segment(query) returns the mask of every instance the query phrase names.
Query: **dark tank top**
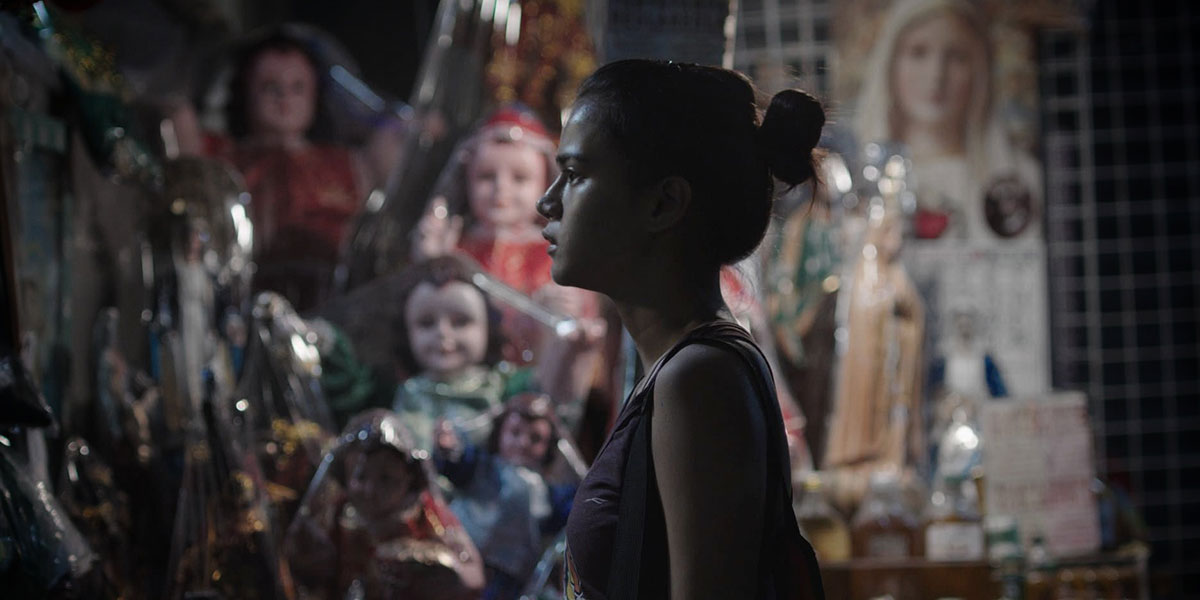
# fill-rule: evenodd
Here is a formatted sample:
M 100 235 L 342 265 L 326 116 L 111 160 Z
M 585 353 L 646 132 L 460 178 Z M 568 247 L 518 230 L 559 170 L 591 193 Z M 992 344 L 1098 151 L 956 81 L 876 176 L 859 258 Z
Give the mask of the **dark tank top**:
M 600 451 L 576 494 L 566 528 L 567 544 L 564 593 L 567 600 L 605 600 L 619 518 L 622 480 L 635 428 L 644 417 L 643 406 L 652 395 L 653 381 L 662 365 L 685 346 L 718 338 L 732 339 L 753 343 L 747 331 L 729 321 L 718 321 L 698 327 L 687 334 L 655 364 L 635 388 L 619 415 L 607 441 Z M 668 568 L 665 524 L 655 482 L 651 481 L 647 487 L 644 542 L 639 582 L 639 598 L 665 598 L 667 594 Z M 780 419 L 777 412 L 773 419 Z

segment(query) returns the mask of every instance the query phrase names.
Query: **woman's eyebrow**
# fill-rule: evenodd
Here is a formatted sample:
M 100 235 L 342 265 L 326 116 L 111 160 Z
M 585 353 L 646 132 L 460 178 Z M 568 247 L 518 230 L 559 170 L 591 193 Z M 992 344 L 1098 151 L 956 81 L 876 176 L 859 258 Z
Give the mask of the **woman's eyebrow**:
M 574 161 L 578 163 L 586 163 L 587 159 L 582 154 L 578 153 L 566 152 L 568 153 L 560 153 L 556 155 L 555 161 L 560 166 L 570 161 Z

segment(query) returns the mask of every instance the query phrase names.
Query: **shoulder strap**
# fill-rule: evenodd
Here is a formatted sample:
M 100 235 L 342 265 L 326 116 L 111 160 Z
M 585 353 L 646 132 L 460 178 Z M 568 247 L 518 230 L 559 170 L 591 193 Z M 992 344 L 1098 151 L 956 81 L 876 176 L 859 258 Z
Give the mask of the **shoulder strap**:
M 760 376 L 754 380 L 763 412 L 767 434 L 767 475 L 780 481 L 782 489 L 774 500 L 769 500 L 760 555 L 764 598 L 774 598 L 780 600 L 824 600 L 825 596 L 818 563 L 812 545 L 802 536 L 791 508 L 792 498 L 790 460 L 772 373 L 766 357 L 745 331 L 739 328 L 730 336 L 700 338 L 696 342 L 729 348 L 737 353 Z
M 633 426 L 629 450 L 622 475 L 619 517 L 614 544 L 606 593 L 609 599 L 637 600 L 639 591 L 649 482 L 654 478 L 649 428 L 653 405 L 653 387 L 657 376 L 666 362 L 690 342 L 690 334 L 660 358 L 646 376 L 637 394 L 643 396 L 641 404 L 637 409 L 641 411 L 641 416 Z
M 772 375 L 766 358 L 743 329 L 731 323 L 720 323 L 690 334 L 656 363 L 643 387 L 642 417 L 634 426 L 623 476 L 618 525 L 612 556 L 607 592 L 609 599 L 634 600 L 638 598 L 649 484 L 654 476 L 648 427 L 653 405 L 652 389 L 658 373 L 669 358 L 691 342 L 729 349 L 740 356 L 759 377 L 754 378 L 767 430 L 768 476 L 781 482 L 781 488 L 767 510 L 760 561 L 767 597 L 807 600 L 824 600 L 823 587 L 814 550 L 801 534 L 791 511 L 790 471 L 786 440 L 777 403 L 768 401 L 777 398 Z

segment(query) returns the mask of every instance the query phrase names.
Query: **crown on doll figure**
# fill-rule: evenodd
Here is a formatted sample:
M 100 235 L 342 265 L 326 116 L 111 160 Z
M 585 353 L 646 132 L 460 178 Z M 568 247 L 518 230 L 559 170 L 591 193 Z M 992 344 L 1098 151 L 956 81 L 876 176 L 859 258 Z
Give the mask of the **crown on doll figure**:
M 500 108 L 493 113 L 483 125 L 482 130 L 496 130 L 503 131 L 513 141 L 520 141 L 527 135 L 542 139 L 549 140 L 551 136 L 541 121 L 532 110 L 522 104 L 509 104 Z

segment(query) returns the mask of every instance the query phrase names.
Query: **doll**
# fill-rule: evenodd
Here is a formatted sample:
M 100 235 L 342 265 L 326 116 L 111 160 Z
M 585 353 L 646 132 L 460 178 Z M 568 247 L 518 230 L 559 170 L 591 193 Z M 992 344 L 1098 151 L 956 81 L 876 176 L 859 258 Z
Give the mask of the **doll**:
M 482 418 L 482 423 L 490 422 L 488 414 L 500 407 L 503 398 L 532 386 L 532 372 L 501 361 L 500 315 L 483 292 L 470 281 L 471 269 L 465 260 L 455 255 L 448 255 L 415 264 L 408 270 L 398 298 L 402 309 L 396 323 L 397 353 L 402 368 L 410 375 L 397 389 L 393 406 L 412 431 L 417 448 L 432 451 L 434 426 L 442 418 L 458 424 Z M 489 433 L 490 426 L 470 427 L 475 433 L 474 443 L 482 443 Z
M 246 46 L 239 57 L 232 80 L 227 115 L 231 143 L 214 143 L 208 152 L 225 157 L 243 174 L 251 200 L 251 216 L 255 226 L 256 263 L 255 289 L 280 292 L 303 314 L 328 298 L 335 268 L 353 216 L 358 214 L 366 196 L 370 176 L 350 148 L 325 142 L 327 138 L 321 73 L 316 56 L 302 40 L 280 30 Z
M 328 452 L 285 539 L 285 554 L 296 576 L 301 598 L 434 599 L 454 600 L 478 597 L 484 579 L 477 551 L 434 485 L 427 453 L 415 447 L 410 434 L 398 416 L 384 409 L 372 409 L 353 418 L 332 450 Z
M 555 455 L 561 429 L 548 396 L 537 393 L 523 393 L 509 399 L 495 420 L 485 449 L 463 441 L 452 426 L 438 427 L 436 455 L 439 471 L 455 486 L 456 494 L 449 507 L 460 519 L 471 538 L 480 549 L 487 577 L 484 599 L 511 600 L 517 598 L 544 548 L 544 541 L 563 527 L 577 486 L 573 484 L 549 485 L 542 476 Z
M 541 235 L 541 221 L 536 212 L 536 202 L 557 174 L 554 158 L 555 146 L 544 127 L 533 114 L 520 107 L 507 107 L 496 112 L 457 150 L 440 187 L 450 213 L 462 216 L 455 241 L 456 246 L 480 263 L 484 269 L 505 283 L 528 296 L 550 282 L 548 243 Z

